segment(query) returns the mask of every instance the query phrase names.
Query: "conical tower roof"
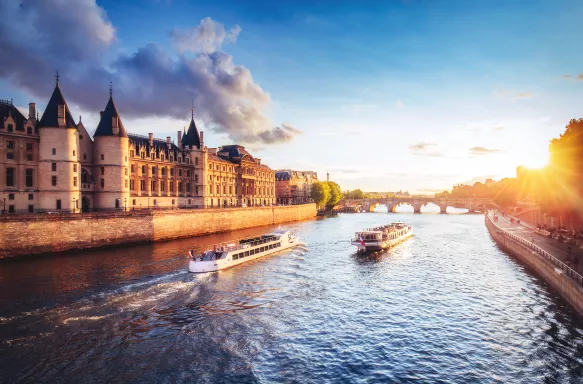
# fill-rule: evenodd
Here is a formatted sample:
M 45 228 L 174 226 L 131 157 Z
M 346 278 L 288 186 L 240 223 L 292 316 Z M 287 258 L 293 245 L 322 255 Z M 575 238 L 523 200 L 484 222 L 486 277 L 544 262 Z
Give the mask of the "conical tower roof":
M 60 89 L 57 75 L 57 80 L 55 88 L 47 105 L 44 112 L 42 117 L 39 123 L 39 127 L 59 127 L 58 120 L 58 105 L 65 105 L 65 128 L 76 128 L 76 125 L 67 105 L 64 97 Z
M 194 146 L 198 148 L 200 148 L 200 137 L 196 126 L 194 120 L 193 115 L 193 111 L 192 113 L 191 121 L 189 127 L 189 128 L 186 134 L 182 138 L 182 143 L 181 143 L 183 147 L 190 146 Z
M 100 121 L 95 132 L 94 137 L 101 136 L 112 136 L 127 137 L 127 133 L 124 127 L 112 97 L 111 91 L 110 93 L 110 97 L 105 109 L 102 113 Z M 113 120 L 115 117 L 117 120 L 117 125 L 119 129 L 118 134 L 114 134 L 113 125 Z

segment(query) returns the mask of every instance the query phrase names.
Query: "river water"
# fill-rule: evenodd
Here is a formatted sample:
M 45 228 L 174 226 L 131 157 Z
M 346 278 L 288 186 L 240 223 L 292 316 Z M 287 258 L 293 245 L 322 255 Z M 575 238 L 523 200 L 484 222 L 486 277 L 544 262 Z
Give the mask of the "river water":
M 204 249 L 215 242 L 266 232 L 270 228 L 260 228 L 219 235 L 154 244 L 0 261 L 0 382 L 82 382 L 86 383 L 127 382 L 173 383 L 178 382 L 275 382 L 322 383 L 333 382 L 556 383 L 583 382 L 583 324 L 571 308 L 539 278 L 497 248 L 486 231 L 482 215 L 430 215 L 363 213 L 285 225 L 298 231 L 305 245 L 219 273 L 203 275 L 187 274 L 187 249 Z M 348 240 L 356 230 L 396 220 L 406 221 L 414 226 L 414 237 L 386 253 L 365 257 L 356 255 Z

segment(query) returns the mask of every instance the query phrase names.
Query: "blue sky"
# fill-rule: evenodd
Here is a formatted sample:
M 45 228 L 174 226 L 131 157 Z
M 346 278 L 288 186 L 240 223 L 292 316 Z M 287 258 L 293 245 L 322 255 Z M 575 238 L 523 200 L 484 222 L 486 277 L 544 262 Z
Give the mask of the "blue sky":
M 143 58 L 128 59 L 153 43 L 159 48 L 149 51 L 149 59 L 169 55 L 167 60 L 194 60 L 210 53 L 190 48 L 184 52 L 177 48 L 170 31 L 177 31 L 184 36 L 208 18 L 228 32 L 238 24 L 240 31 L 216 44 L 216 50 L 227 53 L 236 71 L 244 67 L 250 72 L 244 80 L 253 96 L 243 94 L 236 100 L 224 95 L 224 88 L 198 89 L 199 84 L 184 80 L 183 88 L 194 94 L 199 126 L 205 130 L 205 142 L 211 146 L 243 141 L 271 167 L 316 170 L 323 179 L 327 171 L 345 189 L 361 188 L 368 191 L 407 190 L 425 192 L 450 188 L 453 184 L 479 178 L 513 176 L 517 165 L 541 165 L 549 139 L 559 135 L 570 119 L 582 117 L 583 97 L 583 52 L 580 48 L 583 1 L 363 1 L 355 2 L 281 1 L 227 1 L 145 0 L 141 1 L 99 1 L 87 10 L 100 19 L 95 30 L 105 31 L 93 38 L 99 55 L 77 53 L 76 68 L 100 68 L 99 84 L 93 81 L 86 93 L 105 93 L 107 76 L 113 78 L 117 104 L 128 131 L 176 137 L 175 131 L 188 123 L 191 99 L 181 93 L 180 83 L 151 98 L 160 97 L 176 111 L 152 110 L 152 99 L 134 98 L 128 90 L 138 82 L 156 88 L 155 67 L 142 65 Z M 20 106 L 34 100 L 42 110 L 54 81 L 50 76 L 36 90 L 10 73 L 21 69 L 0 67 L 0 98 L 13 98 Z M 62 88 L 74 114 L 83 114 L 83 121 L 90 130 L 97 123 L 99 102 L 77 90 L 88 70 L 75 78 L 64 65 Z M 234 103 L 257 107 L 241 120 L 221 116 Z M 252 129 L 241 126 L 251 118 L 261 121 Z M 50 30 L 32 31 L 53 38 L 59 35 Z M 109 30 L 103 26 L 112 25 L 114 36 L 101 39 Z M 34 52 L 40 59 L 50 54 L 49 50 Z M 58 61 L 46 60 L 45 67 L 58 65 Z M 9 31 L 0 28 L 0 50 L 1 36 Z M 126 58 L 124 66 L 116 64 Z

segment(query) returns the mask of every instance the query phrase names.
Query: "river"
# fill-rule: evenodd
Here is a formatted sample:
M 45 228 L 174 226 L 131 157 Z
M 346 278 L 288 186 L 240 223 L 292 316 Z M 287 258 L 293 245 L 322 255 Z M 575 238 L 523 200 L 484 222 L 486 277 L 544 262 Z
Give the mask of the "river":
M 396 383 L 414 382 L 433 383 L 583 383 L 583 323 L 573 310 L 537 276 L 497 248 L 487 233 L 482 215 L 432 215 L 365 213 L 284 225 L 297 231 L 305 245 L 219 273 L 204 275 L 187 274 L 186 251 L 191 248 L 202 250 L 212 243 L 266 232 L 268 227 L 169 242 L 0 261 L 0 382 L 60 383 L 146 382 L 153 383 L 203 382 Z M 348 240 L 356 230 L 401 219 L 414 226 L 415 236 L 384 254 L 358 257 Z

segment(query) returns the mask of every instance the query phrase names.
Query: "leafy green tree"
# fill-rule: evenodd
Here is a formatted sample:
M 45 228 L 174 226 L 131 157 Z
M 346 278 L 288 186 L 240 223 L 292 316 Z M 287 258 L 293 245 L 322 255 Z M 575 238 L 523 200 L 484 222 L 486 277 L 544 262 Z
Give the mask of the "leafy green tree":
M 312 184 L 311 191 L 311 196 L 314 201 L 318 207 L 324 206 L 329 201 L 331 196 L 330 189 L 329 185 L 325 182 L 316 182 Z
M 326 204 L 327 205 L 329 209 L 331 209 L 339 202 L 343 195 L 340 187 L 337 183 L 330 181 L 326 182 L 324 182 L 328 185 L 330 192 L 330 197 Z

